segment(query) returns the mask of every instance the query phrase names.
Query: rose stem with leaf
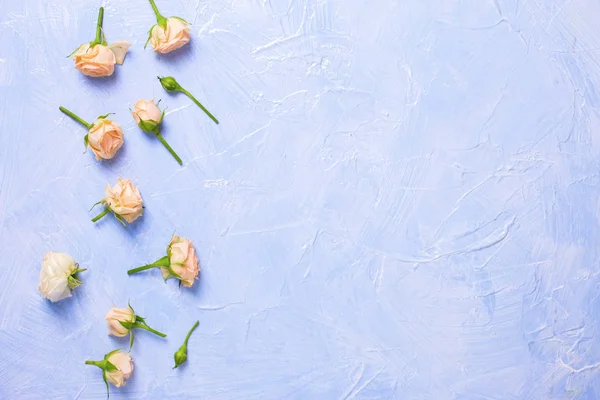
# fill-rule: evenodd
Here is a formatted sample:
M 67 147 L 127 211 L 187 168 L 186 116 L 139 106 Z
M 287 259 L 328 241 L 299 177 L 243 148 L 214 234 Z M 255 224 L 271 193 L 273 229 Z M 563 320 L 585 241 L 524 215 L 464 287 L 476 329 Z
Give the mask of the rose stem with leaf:
M 186 362 L 187 358 L 187 347 L 189 339 L 192 333 L 197 327 L 199 325 L 199 321 L 196 321 L 196 322 L 190 330 L 187 335 L 183 344 L 182 345 L 174 355 L 175 365 L 173 368 L 174 369 L 176 368 L 185 362 Z
M 197 105 L 217 124 L 219 124 L 219 121 L 188 91 L 181 86 L 172 76 L 168 76 L 166 77 L 157 77 L 164 89 L 170 92 L 180 92 L 186 95 Z

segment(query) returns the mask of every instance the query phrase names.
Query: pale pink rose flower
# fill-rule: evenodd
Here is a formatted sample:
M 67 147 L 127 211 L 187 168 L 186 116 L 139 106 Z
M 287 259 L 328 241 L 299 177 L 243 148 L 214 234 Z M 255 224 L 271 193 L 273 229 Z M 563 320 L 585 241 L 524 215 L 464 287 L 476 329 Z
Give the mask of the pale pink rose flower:
M 191 287 L 198 276 L 200 268 L 194 246 L 190 240 L 174 235 L 168 247 L 168 251 L 170 266 L 173 271 L 180 276 L 180 280 L 185 287 Z M 161 268 L 161 272 L 164 279 L 170 276 L 170 271 L 166 268 Z
M 106 118 L 98 118 L 93 124 L 88 135 L 88 143 L 94 154 L 97 160 L 104 159 L 112 159 L 123 144 L 123 131 L 119 124 Z
M 103 77 L 112 75 L 116 61 L 114 53 L 106 46 L 98 44 L 90 48 L 89 42 L 80 46 L 78 50 L 72 55 L 75 62 L 75 68 L 80 71 L 85 75 L 93 77 Z
M 111 188 L 108 184 L 105 189 L 105 197 L 104 202 L 117 214 L 121 216 L 129 223 L 134 221 L 143 214 L 143 201 L 139 191 L 135 185 L 130 180 L 119 178 L 117 184 Z
M 152 122 L 157 125 L 162 121 L 163 113 L 159 108 L 154 102 L 153 99 L 148 100 L 140 100 L 136 102 L 132 111 L 132 115 L 138 125 L 141 121 L 139 120 Z
M 107 323 L 109 329 L 108 334 L 120 337 L 126 336 L 129 332 L 131 330 L 123 326 L 120 322 L 131 323 L 135 323 L 135 314 L 131 308 L 120 308 L 112 307 L 105 316 Z
M 105 374 L 107 381 L 117 387 L 121 387 L 125 385 L 127 379 L 129 379 L 133 371 L 134 367 L 130 354 L 123 352 L 119 351 L 109 356 L 107 360 L 118 369 L 114 371 L 106 371 Z
M 100 44 L 95 45 L 91 47 L 89 43 L 84 44 L 79 47 L 72 56 L 75 62 L 75 68 L 79 70 L 85 75 L 93 77 L 104 77 L 113 75 L 115 63 L 122 64 L 131 44 L 127 41 L 121 40 L 107 46 Z
M 190 28 L 188 23 L 174 17 L 170 17 L 166 19 L 166 30 L 157 24 L 151 28 L 150 43 L 156 53 L 168 53 L 182 47 L 190 41 Z

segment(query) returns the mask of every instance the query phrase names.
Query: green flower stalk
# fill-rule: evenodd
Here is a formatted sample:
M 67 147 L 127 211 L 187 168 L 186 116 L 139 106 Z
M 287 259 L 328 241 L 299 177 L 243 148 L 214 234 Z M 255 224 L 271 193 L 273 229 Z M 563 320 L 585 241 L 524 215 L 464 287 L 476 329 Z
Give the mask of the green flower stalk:
M 169 92 L 179 92 L 183 93 L 187 96 L 197 105 L 217 124 L 219 124 L 219 121 L 188 91 L 181 86 L 172 76 L 168 76 L 166 77 L 157 77 L 159 80 L 163 88 Z
M 192 333 L 197 327 L 199 325 L 199 321 L 196 321 L 196 322 L 190 330 L 187 335 L 182 345 L 174 355 L 175 366 L 172 368 L 175 369 L 185 362 L 186 362 L 187 358 L 187 348 L 189 339 Z

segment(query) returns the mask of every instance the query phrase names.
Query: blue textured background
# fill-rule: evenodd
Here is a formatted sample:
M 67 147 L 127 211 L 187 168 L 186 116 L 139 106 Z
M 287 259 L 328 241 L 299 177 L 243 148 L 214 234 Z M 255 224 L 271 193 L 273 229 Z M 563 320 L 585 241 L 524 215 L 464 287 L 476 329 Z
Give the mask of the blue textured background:
M 136 371 L 125 388 L 111 390 L 113 399 L 529 399 L 600 399 L 599 289 L 600 93 L 600 3 L 590 0 L 298 0 L 158 1 L 163 14 L 180 16 L 193 22 L 191 47 L 165 57 L 142 48 L 155 17 L 146 0 L 106 1 L 105 29 L 109 42 L 124 38 L 134 43 L 124 65 L 110 79 L 87 79 L 64 57 L 80 44 L 92 39 L 99 2 L 86 0 L 0 0 L 0 399 L 105 399 L 100 370 L 82 365 L 127 342 L 107 336 L 104 315 L 111 305 L 124 306 L 129 300 L 154 328 L 168 332 L 168 341 L 140 332 L 133 350 Z M 195 240 L 202 266 L 201 279 L 191 291 L 162 281 L 157 271 L 129 278 L 124 271 L 161 257 L 173 231 Z M 42 299 L 36 290 L 42 255 L 50 250 L 67 252 L 88 269 L 74 297 L 54 305 Z M 125 130 L 126 144 L 114 161 L 99 163 L 82 150 L 85 130 L 57 111 L 62 104 L 89 120 L 110 111 Z M 113 217 L 92 225 L 89 208 L 120 175 L 138 184 L 146 204 L 145 217 L 125 230 Z M 138 130 L 127 110 L 137 99 L 155 97 L 169 107 L 163 133 L 186 163 L 180 168 L 158 141 Z M 185 97 L 166 94 L 155 76 L 173 75 L 223 121 L 218 127 Z M 191 339 L 188 365 L 172 371 L 172 356 L 196 318 L 201 324 Z

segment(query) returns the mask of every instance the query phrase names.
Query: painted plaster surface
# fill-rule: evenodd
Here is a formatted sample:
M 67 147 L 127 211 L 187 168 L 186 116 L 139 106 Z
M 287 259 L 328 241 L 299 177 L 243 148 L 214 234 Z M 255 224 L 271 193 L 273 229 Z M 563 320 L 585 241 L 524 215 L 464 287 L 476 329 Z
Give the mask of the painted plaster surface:
M 112 399 L 533 399 L 600 399 L 599 209 L 600 175 L 600 3 L 590 0 L 206 0 L 161 1 L 164 15 L 178 15 L 193 22 L 193 45 L 171 56 L 157 56 L 142 49 L 154 17 L 146 0 L 106 1 L 105 31 L 109 41 L 128 39 L 134 44 L 123 66 L 109 79 L 88 79 L 74 70 L 66 55 L 93 36 L 98 0 L 0 0 L 0 399 L 104 399 L 106 394 L 99 370 L 82 364 L 128 342 L 107 336 L 104 315 L 111 305 L 124 306 L 129 300 L 150 325 L 169 334 L 166 341 L 140 331 L 133 349 L 136 370 L 126 388 L 112 391 Z M 125 270 L 160 258 L 173 232 L 196 241 L 202 268 L 200 281 L 191 291 L 161 280 L 157 271 L 128 278 Z M 48 250 L 70 252 L 88 270 L 73 298 L 54 305 L 42 299 L 36 290 L 41 259 Z M 127 142 L 115 161 L 99 163 L 82 150 L 85 130 L 57 111 L 62 104 L 88 119 L 111 111 L 124 128 Z M 144 218 L 126 229 L 111 217 L 92 225 L 89 208 L 120 175 L 138 184 L 147 205 Z M 163 133 L 185 162 L 180 168 L 161 145 L 136 127 L 127 111 L 137 99 L 154 97 L 168 107 Z M 165 93 L 155 76 L 172 74 L 222 120 L 218 127 L 185 97 Z M 172 371 L 173 354 L 196 319 L 201 324 L 191 338 L 188 365 Z

